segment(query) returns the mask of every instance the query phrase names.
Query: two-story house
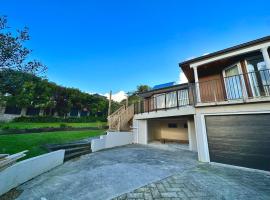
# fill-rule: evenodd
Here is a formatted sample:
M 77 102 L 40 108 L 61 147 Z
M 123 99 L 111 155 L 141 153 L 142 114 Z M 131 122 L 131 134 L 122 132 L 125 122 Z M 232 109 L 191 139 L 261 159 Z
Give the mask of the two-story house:
M 147 144 L 155 140 L 160 141 L 171 140 L 189 144 L 189 150 L 198 152 L 198 160 L 205 162 L 213 162 L 270 171 L 270 60 L 269 56 L 270 36 L 262 38 L 219 51 L 183 62 L 179 64 L 188 79 L 188 83 L 176 85 L 170 83 L 162 86 L 158 86 L 150 91 L 139 94 L 144 99 L 134 107 L 133 128 L 136 143 Z

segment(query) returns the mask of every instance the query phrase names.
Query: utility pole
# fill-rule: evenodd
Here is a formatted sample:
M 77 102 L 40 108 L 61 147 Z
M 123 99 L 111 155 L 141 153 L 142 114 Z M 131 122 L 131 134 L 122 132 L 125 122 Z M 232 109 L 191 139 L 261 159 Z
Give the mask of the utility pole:
M 126 106 L 127 109 L 128 107 L 128 103 L 129 97 L 127 93 Z
M 110 116 L 111 112 L 111 103 L 112 95 L 112 91 L 110 91 L 109 98 L 109 103 L 108 112 L 108 116 Z

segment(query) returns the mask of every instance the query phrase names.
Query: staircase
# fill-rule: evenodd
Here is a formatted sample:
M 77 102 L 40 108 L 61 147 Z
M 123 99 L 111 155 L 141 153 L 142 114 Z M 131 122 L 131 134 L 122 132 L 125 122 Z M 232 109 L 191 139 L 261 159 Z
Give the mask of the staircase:
M 66 150 L 65 151 L 64 161 L 65 161 L 78 157 L 82 155 L 88 154 L 92 152 L 91 149 L 91 143 L 87 143 L 89 142 L 85 143 L 74 143 L 60 144 L 50 145 L 46 147 L 50 150 L 48 151 L 54 151 L 62 149 Z
M 127 107 L 125 106 L 120 107 L 120 108 L 110 115 L 108 117 L 109 131 L 130 131 L 130 128 L 132 124 L 132 120 L 134 115 L 134 104 L 131 105 Z

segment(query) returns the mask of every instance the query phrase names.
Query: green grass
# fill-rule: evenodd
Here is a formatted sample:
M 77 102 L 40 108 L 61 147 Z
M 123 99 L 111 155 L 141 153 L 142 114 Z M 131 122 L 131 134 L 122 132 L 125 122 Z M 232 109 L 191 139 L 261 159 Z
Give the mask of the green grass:
M 47 151 L 45 147 L 44 149 L 44 145 L 49 144 L 53 144 L 64 143 L 78 140 L 90 137 L 101 135 L 104 133 L 104 130 L 97 130 L 93 131 L 91 130 L 89 131 L 66 131 L 37 133 L 27 134 L 5 135 L 0 135 L 0 154 L 3 153 L 13 154 L 24 150 L 29 150 L 26 157 L 24 157 L 24 159 L 47 153 Z
M 64 125 L 77 128 L 80 127 L 100 127 L 106 125 L 106 122 L 98 122 L 80 123 L 63 123 L 59 122 L 51 123 L 39 123 L 21 122 L 11 122 L 7 123 L 0 123 L 0 129 L 25 129 L 42 128 L 56 128 L 60 127 L 61 124 L 66 124 Z

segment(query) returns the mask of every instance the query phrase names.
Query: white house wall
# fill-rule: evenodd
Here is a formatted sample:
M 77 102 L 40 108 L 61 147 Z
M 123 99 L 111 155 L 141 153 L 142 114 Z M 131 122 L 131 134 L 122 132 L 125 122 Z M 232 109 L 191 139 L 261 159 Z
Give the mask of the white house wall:
M 189 145 L 189 149 L 192 151 L 197 151 L 197 146 L 196 131 L 195 126 L 194 119 L 189 119 L 187 123 L 188 123 L 188 131 Z
M 188 128 L 184 128 L 185 124 L 187 124 L 187 120 L 186 119 L 182 120 L 178 118 L 174 119 L 160 119 L 148 120 L 148 141 L 155 140 L 166 139 L 177 140 L 188 141 Z M 175 128 L 169 128 L 168 125 L 170 123 L 174 123 L 178 126 Z
M 139 125 L 138 129 L 139 133 L 138 142 L 141 144 L 147 144 L 148 140 L 148 124 L 147 120 L 139 120 L 138 126 Z
M 134 119 L 133 122 L 133 127 L 134 139 L 135 143 L 142 144 L 147 144 L 148 140 L 148 124 L 147 120 L 138 120 Z
M 192 106 L 183 106 L 185 107 L 173 108 L 165 110 L 154 111 L 147 113 L 148 112 L 134 115 L 134 119 L 136 120 L 145 119 L 151 119 L 156 118 L 169 117 L 178 116 L 191 115 L 195 114 L 195 108 Z

